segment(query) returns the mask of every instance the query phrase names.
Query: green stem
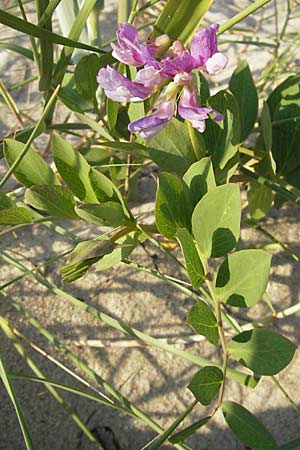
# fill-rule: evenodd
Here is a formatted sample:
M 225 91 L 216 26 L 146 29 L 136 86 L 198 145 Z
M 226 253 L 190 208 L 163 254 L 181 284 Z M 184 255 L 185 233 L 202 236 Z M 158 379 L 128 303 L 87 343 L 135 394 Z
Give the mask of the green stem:
M 10 295 L 5 292 L 1 292 L 4 298 L 8 299 L 11 305 L 24 315 L 31 324 L 53 345 L 57 348 L 74 364 L 82 370 L 95 382 L 102 387 L 117 400 L 127 409 L 138 418 L 148 425 L 158 433 L 162 433 L 164 430 L 154 421 L 141 410 L 132 403 L 117 390 L 107 382 L 84 362 L 84 361 L 80 359 L 70 350 L 63 344 L 47 329 L 22 306 L 16 302 L 14 300 Z M 180 450 L 185 450 L 186 446 L 177 445 L 176 447 Z
M 196 400 L 194 400 L 173 423 L 159 436 L 153 441 L 152 445 L 144 447 L 145 448 L 149 450 L 157 450 L 171 435 L 180 424 L 193 409 L 197 404 L 199 402 Z
M 300 410 L 296 403 L 293 400 L 288 393 L 284 388 L 280 382 L 274 377 L 276 376 L 271 376 L 271 380 L 282 393 L 287 400 L 296 411 L 299 415 L 300 414 Z
M 2 330 L 8 338 L 13 344 L 19 354 L 23 357 L 27 364 L 37 376 L 41 378 L 45 378 L 43 373 L 35 363 L 31 357 L 26 351 L 21 343 L 17 338 L 13 332 L 8 322 L 4 318 L 0 316 L 0 326 Z M 98 450 L 104 450 L 100 443 L 96 439 L 86 426 L 77 415 L 69 403 L 68 404 L 55 389 L 51 385 L 46 386 L 51 394 L 56 400 L 67 412 L 76 424 L 89 439 L 95 445 Z
M 221 25 L 219 29 L 218 34 L 219 35 L 223 33 L 244 19 L 257 10 L 264 6 L 272 0 L 258 0 L 230 19 L 222 25 Z
M 226 339 L 223 326 L 222 318 L 221 303 L 218 298 L 216 294 L 215 287 L 213 283 L 210 279 L 209 268 L 207 259 L 199 252 L 200 257 L 205 271 L 206 277 L 205 281 L 210 293 L 215 305 L 215 309 L 217 324 L 222 350 L 222 358 L 223 360 L 222 365 L 223 379 L 221 387 L 219 393 L 217 405 L 213 414 L 218 410 L 220 406 L 221 406 L 224 394 L 226 378 L 228 361 L 228 352 Z
M 255 180 L 260 184 L 263 185 L 267 186 L 276 192 L 284 197 L 288 200 L 290 200 L 297 204 L 300 202 L 300 197 L 297 196 L 293 193 L 279 185 L 254 172 L 249 170 L 244 167 L 240 167 L 239 170 L 246 175 Z
M 37 67 L 39 75 L 40 75 L 40 59 L 38 51 L 38 48 L 34 37 L 30 35 L 29 34 L 30 43 L 31 41 L 32 50 L 34 58 L 35 63 Z M 23 18 L 26 22 L 28 22 L 24 7 L 21 0 L 18 0 L 18 4 Z
M 27 422 L 20 407 L 12 385 L 11 385 L 9 377 L 4 364 L 0 356 L 0 375 L 3 383 L 9 395 L 17 415 L 20 426 L 26 446 L 27 450 L 34 450 L 33 442 L 30 434 Z
M 28 274 L 54 294 L 62 297 L 69 302 L 80 309 L 87 312 L 96 318 L 125 334 L 133 337 L 151 346 L 162 349 L 177 356 L 200 366 L 213 365 L 220 368 L 220 365 L 211 361 L 189 352 L 175 348 L 175 347 L 160 340 L 144 333 L 137 329 L 132 327 L 125 323 L 117 320 L 106 314 L 100 310 L 88 305 L 86 302 L 79 299 L 58 288 L 39 275 L 32 272 Z M 257 379 L 253 375 L 244 374 L 233 369 L 228 369 L 228 377 L 250 387 L 255 387 L 257 383 Z M 2 258 L 9 263 L 14 265 L 22 271 L 27 272 L 27 268 L 22 264 L 4 252 L 1 253 Z M 1 294 L 5 294 L 3 290 Z

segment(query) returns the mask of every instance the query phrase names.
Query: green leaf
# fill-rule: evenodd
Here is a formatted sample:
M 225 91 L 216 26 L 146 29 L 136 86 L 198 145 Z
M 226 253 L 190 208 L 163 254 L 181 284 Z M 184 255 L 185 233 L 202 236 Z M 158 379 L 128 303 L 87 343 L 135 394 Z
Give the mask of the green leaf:
M 80 95 L 89 100 L 93 100 L 98 86 L 97 78 L 96 78 L 100 68 L 103 67 L 100 57 L 95 54 L 90 54 L 82 57 L 76 66 L 74 74 L 75 84 L 76 88 Z
M 211 416 L 209 416 L 203 418 L 189 426 L 183 430 L 173 435 L 169 438 L 169 440 L 172 444 L 176 444 L 182 442 L 190 436 L 196 431 L 207 423 L 211 418 Z
M 12 208 L 2 209 L 0 211 L 0 225 L 7 225 L 24 224 L 28 224 L 33 223 L 32 217 L 30 211 L 27 209 L 23 207 L 10 207 Z
M 74 75 L 67 72 L 64 76 L 61 88 L 59 92 L 59 97 L 62 102 L 72 111 L 78 113 L 83 113 L 87 111 L 93 111 L 94 107 L 94 103 L 92 101 L 85 98 L 80 95 L 75 87 L 75 82 Z
M 239 189 L 237 185 L 231 184 L 227 184 L 211 190 L 206 194 L 203 197 L 196 206 L 192 216 L 192 227 L 194 236 L 201 252 L 208 257 L 219 257 L 224 255 L 234 248 L 239 237 L 240 229 L 241 203 Z
M 170 239 L 174 239 L 176 232 L 181 228 L 185 228 L 190 229 L 190 222 L 191 208 L 186 196 L 183 183 L 174 175 L 163 172 L 159 174 L 158 180 L 158 186 L 155 205 L 155 218 L 157 227 L 163 235 Z
M 267 286 L 270 271 L 271 255 L 265 251 L 256 249 L 249 249 L 239 251 L 229 255 L 222 264 L 219 269 L 216 281 L 217 294 L 223 302 L 227 303 L 232 306 L 243 307 L 250 307 L 255 305 L 262 297 Z
M 204 137 L 208 150 L 212 156 L 212 160 L 214 167 L 223 170 L 228 162 L 237 154 L 240 140 L 240 122 L 238 105 L 233 95 L 225 91 L 221 91 L 209 99 L 209 103 L 211 107 L 222 114 L 225 119 L 221 122 L 215 122 L 212 120 L 208 120 Z
M 194 243 L 193 238 L 186 228 L 182 228 L 177 231 L 176 237 L 180 244 L 185 260 L 187 272 L 193 287 L 195 289 L 199 288 L 205 276 L 203 266 Z
M 40 27 L 6 12 L 2 9 L 0 9 L 0 23 L 19 31 L 27 35 L 33 36 L 39 38 L 47 39 L 51 42 L 58 44 L 63 45 L 74 48 L 79 48 L 91 51 L 98 53 L 105 53 L 101 49 L 76 41 L 78 40 L 69 39 Z
M 130 102 L 127 109 L 128 115 L 130 122 L 133 122 L 144 117 L 145 115 L 145 110 L 144 103 L 142 102 Z M 128 69 L 129 69 L 130 79 L 132 81 L 134 81 L 136 77 L 137 73 L 137 69 L 133 66 L 129 66 Z M 142 140 L 138 135 L 136 139 L 141 140 Z
M 110 179 L 106 176 L 97 170 L 91 169 L 89 173 L 90 180 L 94 191 L 97 198 L 100 203 L 103 203 L 109 201 L 119 201 L 121 195 L 118 189 Z
M 127 154 L 131 154 L 136 156 L 138 157 L 147 158 L 151 158 L 151 155 L 149 149 L 143 145 L 139 143 L 133 142 L 135 143 L 125 142 L 114 141 L 110 141 L 108 142 L 100 142 L 98 145 L 102 148 L 107 150 L 108 151 L 113 151 L 117 154 L 120 152 Z
M 9 208 L 13 206 L 13 204 L 11 200 L 8 196 L 1 192 L 0 193 L 0 210 Z
M 107 254 L 111 253 L 115 247 L 115 243 L 109 239 L 104 240 L 95 240 L 85 241 L 78 244 L 70 254 L 68 259 L 68 263 L 63 267 L 60 270 L 64 282 L 71 282 L 83 276 L 91 266 L 102 258 Z
M 290 76 L 276 87 L 271 93 L 267 100 L 267 103 L 269 107 L 271 118 L 273 118 L 275 110 L 284 98 L 286 97 L 290 90 L 292 91 L 299 85 L 300 81 L 300 75 L 298 74 L 299 75 Z
M 75 201 L 73 195 L 68 190 L 61 186 L 35 186 L 25 192 L 25 199 L 26 203 L 39 210 L 45 211 L 51 216 L 66 219 L 78 219 L 78 216 L 75 212 Z
M 189 41 L 199 26 L 202 19 L 214 0 L 168 0 L 168 1 L 154 25 L 154 29 L 151 35 L 152 38 L 165 33 L 169 35 L 170 38 L 179 39 L 185 43 Z
M 12 134 L 7 138 L 5 139 L 12 138 L 20 142 L 26 143 L 32 133 L 34 129 L 33 127 L 29 128 L 24 128 L 24 129 Z M 0 143 L 0 159 L 4 156 L 3 153 L 3 149 L 5 140 L 2 140 Z M 43 131 L 41 128 L 40 133 L 44 132 Z M 36 138 L 38 135 L 37 133 Z
M 262 133 L 265 147 L 268 153 L 272 150 L 272 122 L 270 112 L 270 110 L 267 102 L 264 102 L 262 111 L 261 116 L 261 121 Z
M 119 103 L 108 98 L 106 100 L 106 110 L 109 128 L 110 132 L 114 132 L 116 126 L 118 115 L 119 107 Z
M 217 346 L 219 339 L 217 322 L 214 314 L 206 303 L 200 300 L 190 309 L 188 316 L 188 322 L 192 327 L 198 334 L 206 336 L 207 338 L 212 344 Z
M 229 427 L 238 438 L 246 445 L 257 450 L 274 450 L 277 446 L 275 441 L 270 433 L 259 419 L 258 419 L 244 407 L 232 401 L 225 401 L 222 405 L 222 411 L 225 419 Z
M 91 169 L 89 175 L 92 186 L 95 194 L 99 202 L 102 203 L 110 201 L 114 202 L 118 202 L 122 205 L 124 214 L 130 219 L 133 219 L 132 215 L 129 210 L 120 192 L 113 182 L 107 177 L 103 174 L 97 170 Z
M 249 213 L 254 220 L 258 220 L 266 216 L 267 213 L 271 207 L 273 203 L 274 198 L 274 194 L 272 190 L 267 186 L 261 184 L 257 182 L 250 182 L 247 189 L 248 205 Z
M 97 202 L 97 198 L 93 190 L 89 177 L 90 167 L 83 156 L 77 151 L 67 142 L 57 135 L 53 135 L 52 142 L 52 148 L 54 160 L 58 171 L 67 185 L 68 185 L 71 191 L 81 200 L 87 202 Z
M 141 232 L 133 231 L 119 238 L 114 242 L 118 245 L 113 249 L 111 253 L 107 254 L 98 262 L 96 266 L 96 270 L 102 271 L 106 270 L 119 263 L 124 259 L 128 257 L 140 242 L 141 242 L 146 238 Z
M 216 187 L 215 179 L 212 165 L 211 158 L 202 158 L 201 160 L 196 162 L 192 164 L 183 176 L 183 180 L 187 187 L 193 204 L 193 208 L 206 193 L 210 190 Z
M 204 75 L 198 70 L 194 70 L 192 73 L 193 78 L 196 85 L 196 91 L 198 100 L 198 104 L 205 105 L 210 96 L 210 91 L 208 82 Z
M 223 382 L 223 375 L 222 371 L 218 368 L 214 366 L 206 366 L 199 370 L 193 377 L 189 385 L 188 384 L 188 389 L 192 392 L 196 399 L 203 405 L 208 406 L 214 398 L 221 386 Z
M 0 375 L 4 386 L 10 398 L 15 410 L 19 423 L 23 436 L 26 447 L 27 450 L 34 450 L 34 446 L 28 426 L 26 419 L 20 406 L 16 395 L 14 389 L 12 385 L 5 366 L 0 356 Z
M 281 446 L 276 448 L 276 450 L 290 450 L 299 449 L 300 443 L 300 438 L 299 438 L 285 444 Z
M 229 82 L 229 87 L 234 96 L 237 101 L 239 107 L 240 125 L 241 126 L 240 133 L 240 141 L 242 142 L 252 131 L 257 118 L 258 108 L 258 97 L 257 92 L 248 63 L 245 61 L 241 61 L 233 73 Z
M 245 331 L 234 337 L 229 344 L 228 349 L 234 359 L 238 360 L 243 365 L 249 368 L 259 375 L 275 375 L 288 365 L 292 359 L 296 349 L 295 345 L 285 337 L 270 330 L 259 328 L 249 331 Z
M 3 49 L 12 51 L 25 57 L 33 61 L 34 59 L 32 51 L 30 49 L 14 44 L 10 42 L 0 42 L 0 49 Z
M 115 227 L 128 224 L 128 218 L 124 214 L 123 207 L 118 203 L 109 201 L 102 204 L 84 204 L 76 208 L 77 214 L 83 219 L 89 222 L 94 224 Z
M 103 240 L 91 240 L 80 242 L 72 251 L 69 255 L 68 260 L 68 264 L 73 264 L 81 262 L 87 260 L 104 256 L 106 254 L 110 253 L 115 247 L 115 243 L 109 239 Z
M 51 185 L 58 184 L 58 181 L 54 173 L 44 159 L 35 151 L 30 147 L 26 154 L 17 167 L 14 172 L 16 179 L 26 186 L 29 187 L 33 185 Z M 4 153 L 8 167 L 12 166 L 12 165 L 24 148 L 24 144 L 18 141 L 11 139 L 6 139 L 4 145 Z
M 272 119 L 273 119 L 272 154 L 276 163 L 277 173 L 280 175 L 285 175 L 290 173 L 300 165 L 300 84 L 300 80 L 287 88 L 281 91 L 281 99 L 274 111 Z
M 149 155 L 152 160 L 160 167 L 165 170 L 174 172 L 181 175 L 189 168 L 192 163 L 196 161 L 192 143 L 190 139 L 188 128 L 186 124 L 174 118 L 173 118 L 169 124 L 159 133 L 155 136 L 147 141 Z
M 109 141 L 112 141 L 113 139 L 108 132 L 105 127 L 96 121 L 85 115 L 80 113 L 76 113 L 75 115 L 79 118 L 81 122 L 87 125 L 92 129 L 97 132 L 98 135 Z

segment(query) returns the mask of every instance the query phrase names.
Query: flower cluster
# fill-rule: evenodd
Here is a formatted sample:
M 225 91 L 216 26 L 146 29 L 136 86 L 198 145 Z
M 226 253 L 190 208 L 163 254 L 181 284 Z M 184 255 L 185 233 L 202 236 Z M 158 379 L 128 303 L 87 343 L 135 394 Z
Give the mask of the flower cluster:
M 198 69 L 207 74 L 214 75 L 221 71 L 227 63 L 227 57 L 218 51 L 216 32 L 219 26 L 215 24 L 203 29 L 199 29 L 195 34 L 190 44 L 189 50 L 185 49 L 182 42 L 177 39 L 167 51 L 170 40 L 167 35 L 160 36 L 143 44 L 139 42 L 136 28 L 132 25 L 126 23 L 120 25 L 117 31 L 117 43 L 112 44 L 113 56 L 118 60 L 126 64 L 140 68 L 133 82 L 115 69 L 109 66 L 100 69 L 97 79 L 100 86 L 104 89 L 106 96 L 112 100 L 120 102 L 133 102 L 142 101 L 149 97 L 158 87 L 162 87 L 161 93 L 156 101 L 150 114 L 129 124 L 128 128 L 131 133 L 138 133 L 142 138 L 147 139 L 158 133 L 172 118 L 175 112 L 177 98 L 179 93 L 178 112 L 181 117 L 190 121 L 193 127 L 202 133 L 205 129 L 205 121 L 209 118 L 215 121 L 219 121 L 223 119 L 221 114 L 209 107 L 201 107 L 197 105 L 196 89 L 193 85 L 192 71 Z M 165 86 L 167 79 L 169 83 Z

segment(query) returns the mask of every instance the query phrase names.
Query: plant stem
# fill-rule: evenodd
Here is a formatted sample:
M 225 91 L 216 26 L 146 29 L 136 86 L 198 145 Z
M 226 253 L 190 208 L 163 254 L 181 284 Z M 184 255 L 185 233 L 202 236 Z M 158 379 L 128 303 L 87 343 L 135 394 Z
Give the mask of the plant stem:
M 132 403 L 111 385 L 107 382 L 84 362 L 84 361 L 78 358 L 77 355 L 70 350 L 63 344 L 47 329 L 22 306 L 16 302 L 14 300 L 10 295 L 3 291 L 2 295 L 9 300 L 11 305 L 24 315 L 35 328 L 53 345 L 57 348 L 74 364 L 81 369 L 93 380 L 99 385 L 101 386 L 125 407 L 131 413 L 148 425 L 158 433 L 162 433 L 164 430 L 158 424 Z M 179 445 L 175 446 L 180 450 L 186 449 L 186 446 Z
M 62 297 L 69 302 L 80 309 L 87 312 L 99 320 L 100 320 L 112 327 L 125 334 L 133 337 L 144 342 L 148 345 L 162 349 L 177 356 L 200 366 L 213 365 L 220 368 L 220 365 L 216 363 L 187 351 L 178 349 L 133 327 L 131 327 L 126 323 L 113 318 L 102 311 L 87 304 L 86 302 L 74 297 L 51 283 L 41 276 L 32 272 L 27 273 L 54 294 Z M 251 375 L 239 372 L 234 369 L 228 369 L 227 372 L 229 377 L 237 381 L 250 387 L 255 387 L 257 383 L 257 379 Z M 1 253 L 2 258 L 8 262 L 14 265 L 22 271 L 27 272 L 27 268 L 22 264 L 4 252 Z M 2 295 L 8 295 L 5 291 L 1 291 Z
M 271 1 L 272 0 L 258 0 L 230 19 L 222 25 L 220 27 L 218 31 L 218 35 L 219 35 L 231 28 L 242 20 Z
M 226 378 L 228 361 L 228 352 L 226 339 L 223 326 L 222 318 L 221 303 L 218 298 L 216 294 L 215 288 L 213 283 L 210 279 L 209 269 L 207 260 L 199 251 L 199 255 L 202 261 L 203 266 L 205 271 L 206 277 L 205 281 L 210 293 L 215 305 L 215 309 L 217 324 L 222 350 L 222 356 L 223 362 L 222 364 L 223 380 L 220 388 L 217 405 L 215 411 L 221 406 L 223 399 L 225 387 Z
M 26 351 L 21 343 L 17 338 L 14 333 L 9 324 L 4 318 L 0 316 L 0 326 L 2 330 L 8 338 L 12 343 L 18 352 L 25 360 L 27 364 L 37 376 L 41 378 L 45 378 L 44 374 L 35 363 L 31 357 Z M 67 412 L 75 422 L 76 424 L 81 430 L 89 439 L 95 445 L 98 450 L 104 450 L 100 443 L 96 439 L 86 426 L 77 415 L 69 403 L 68 404 L 55 389 L 51 385 L 46 385 L 47 388 L 52 395 L 57 401 Z

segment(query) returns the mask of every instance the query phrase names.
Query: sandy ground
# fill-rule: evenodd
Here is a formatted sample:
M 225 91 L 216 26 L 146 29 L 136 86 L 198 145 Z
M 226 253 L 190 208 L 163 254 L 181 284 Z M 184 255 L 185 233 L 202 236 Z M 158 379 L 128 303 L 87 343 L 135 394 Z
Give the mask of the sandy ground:
M 168 426 L 193 399 L 186 387 L 198 367 L 163 351 L 147 347 L 112 347 L 111 343 L 124 341 L 123 335 L 51 293 L 30 278 L 25 278 L 8 289 L 9 293 L 25 307 L 53 333 L 92 368 L 164 427 Z M 58 271 L 62 261 L 50 265 L 44 275 L 51 281 L 84 301 L 145 332 L 158 337 L 186 336 L 192 333 L 186 322 L 186 317 L 193 300 L 177 290 L 145 273 L 137 272 L 123 265 L 106 272 L 92 272 L 71 285 L 62 286 Z M 15 380 L 14 385 L 32 432 L 35 448 L 39 450 L 89 450 L 94 447 L 78 430 L 73 421 L 41 385 Z M 87 400 L 64 394 L 87 426 L 103 444 L 105 450 L 139 450 L 156 434 L 138 421 Z M 254 391 L 228 381 L 225 397 L 241 403 L 257 415 L 271 431 L 279 444 L 299 436 L 300 417 L 270 379 L 264 378 Z M 43 226 L 34 226 L 1 238 L 1 247 L 30 267 L 30 261 L 37 263 L 69 248 L 73 243 Z M 286 253 L 277 250 L 273 255 L 272 270 L 268 291 L 277 310 L 299 303 L 300 286 L 299 265 Z M 232 450 L 245 449 L 225 426 L 222 416 L 219 412 L 216 418 L 188 441 L 194 449 Z M 265 228 L 289 245 L 295 253 L 300 251 L 299 209 L 289 205 L 279 211 L 273 210 L 265 223 Z M 1 384 L 0 389 L 1 406 L 0 413 L 0 450 L 21 450 L 25 448 L 14 411 L 5 390 Z M 48 344 L 22 316 L 6 300 L 1 299 L 0 312 L 19 330 L 70 368 L 70 363 Z M 30 72 L 23 58 L 1 51 L 0 65 L 2 80 L 9 85 Z M 152 245 L 147 245 L 148 254 L 140 247 L 134 252 L 132 259 L 153 268 L 153 260 L 148 253 L 155 255 L 158 267 L 162 272 L 176 276 L 177 270 L 172 261 L 163 257 Z M 300 367 L 299 358 L 297 353 L 292 364 L 277 377 L 298 406 L 300 394 L 298 379 Z M 145 172 L 139 179 L 139 196 L 134 210 L 152 212 L 155 188 L 153 179 Z M 49 361 L 28 348 L 29 353 L 50 379 L 80 388 L 80 384 Z M 27 365 L 1 333 L 1 353 L 9 370 L 31 374 Z M 294 342 L 299 345 L 299 314 L 274 323 L 274 328 L 282 332 Z M 256 77 L 266 65 L 269 52 L 253 47 L 248 49 L 247 56 Z M 233 5 L 224 8 L 225 2 L 216 0 L 209 17 L 211 21 L 221 23 L 236 12 Z M 212 345 L 202 342 L 187 345 L 185 349 L 216 361 L 219 356 Z M 31 88 L 14 93 L 14 97 L 22 109 L 38 101 L 38 93 Z M 228 52 L 231 61 L 224 78 L 228 77 L 237 60 L 244 56 L 244 47 L 230 44 Z M 244 229 L 241 238 L 247 246 L 266 242 L 266 238 L 252 230 Z M 100 231 L 95 227 L 85 228 L 70 222 L 67 228 L 82 237 L 90 238 Z M 0 285 L 21 273 L 1 260 Z M 2 107 L 0 117 L 1 132 L 6 133 L 15 126 L 13 117 Z M 102 19 L 108 35 L 115 26 L 115 14 L 112 1 Z M 249 311 L 249 318 L 270 314 L 263 303 Z M 104 348 L 96 349 L 84 344 L 88 339 L 99 339 L 106 344 Z M 206 411 L 200 404 L 190 416 L 189 421 L 199 419 Z M 273 33 L 272 23 L 270 18 L 264 25 L 263 33 Z M 260 14 L 246 20 L 252 27 L 260 20 Z M 7 34 L 1 27 L 1 37 Z M 164 444 L 163 449 L 174 448 Z

